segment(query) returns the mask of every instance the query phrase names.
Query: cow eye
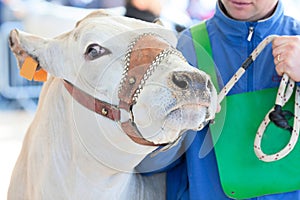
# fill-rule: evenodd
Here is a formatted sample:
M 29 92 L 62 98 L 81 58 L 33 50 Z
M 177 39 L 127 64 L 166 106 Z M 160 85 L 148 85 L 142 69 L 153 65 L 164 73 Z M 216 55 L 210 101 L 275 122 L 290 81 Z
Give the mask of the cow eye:
M 93 60 L 98 58 L 104 55 L 107 55 L 111 53 L 109 50 L 97 44 L 92 44 L 88 46 L 85 53 L 85 56 L 87 60 Z

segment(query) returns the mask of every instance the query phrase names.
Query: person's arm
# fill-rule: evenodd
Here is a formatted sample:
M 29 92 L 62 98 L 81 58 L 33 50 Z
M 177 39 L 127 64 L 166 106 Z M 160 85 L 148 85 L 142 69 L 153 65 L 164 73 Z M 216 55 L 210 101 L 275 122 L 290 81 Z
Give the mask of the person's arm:
M 156 151 L 159 151 L 160 148 L 150 154 L 135 168 L 136 172 L 145 174 L 150 173 L 154 173 L 165 172 L 178 164 L 182 161 L 182 156 L 192 142 L 197 132 L 193 131 L 187 131 L 182 137 L 179 141 L 178 144 L 169 149 L 168 150 L 157 153 Z

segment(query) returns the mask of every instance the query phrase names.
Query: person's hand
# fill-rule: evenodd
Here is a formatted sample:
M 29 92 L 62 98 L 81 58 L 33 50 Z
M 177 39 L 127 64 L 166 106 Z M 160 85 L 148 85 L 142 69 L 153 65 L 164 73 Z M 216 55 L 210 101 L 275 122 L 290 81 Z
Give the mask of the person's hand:
M 278 75 L 282 76 L 284 72 L 285 73 L 293 80 L 299 83 L 300 79 L 300 36 L 281 36 L 276 38 L 275 38 L 272 43 L 273 52 L 272 53 L 274 57 L 274 61 Z

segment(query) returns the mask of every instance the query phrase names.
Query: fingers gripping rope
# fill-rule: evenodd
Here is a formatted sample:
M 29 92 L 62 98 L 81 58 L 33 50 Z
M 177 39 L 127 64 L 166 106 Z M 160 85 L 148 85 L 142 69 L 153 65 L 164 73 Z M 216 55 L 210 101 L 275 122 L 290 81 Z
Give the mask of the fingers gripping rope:
M 284 74 L 281 81 L 276 98 L 275 105 L 267 114 L 257 131 L 254 143 L 254 151 L 257 157 L 261 160 L 266 162 L 270 162 L 282 159 L 292 151 L 296 144 L 298 139 L 300 126 L 299 120 L 300 112 L 300 87 L 297 86 L 296 93 L 295 101 L 294 122 L 293 127 L 289 126 L 287 120 L 294 115 L 288 111 L 282 111 L 282 108 L 292 95 L 295 84 L 293 80 L 289 79 L 288 75 Z M 274 122 L 278 126 L 285 129 L 289 130 L 291 133 L 291 137 L 289 142 L 283 149 L 278 152 L 274 154 L 268 155 L 263 152 L 261 148 L 261 142 L 264 132 L 270 121 Z M 252 62 L 253 63 L 257 57 L 265 47 L 277 37 L 276 35 L 271 35 L 262 41 L 251 54 L 242 65 L 221 91 L 218 96 L 218 102 L 220 103 L 232 88 L 236 82 L 240 79 Z

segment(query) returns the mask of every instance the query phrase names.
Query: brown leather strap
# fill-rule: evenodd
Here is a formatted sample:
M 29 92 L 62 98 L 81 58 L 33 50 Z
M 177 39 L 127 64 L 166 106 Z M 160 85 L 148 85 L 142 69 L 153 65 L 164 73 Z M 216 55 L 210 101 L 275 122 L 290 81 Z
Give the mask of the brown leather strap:
M 120 110 L 115 106 L 94 98 L 90 95 L 86 93 L 74 86 L 69 82 L 65 80 L 64 81 L 64 85 L 67 90 L 74 99 L 83 106 L 94 112 L 95 112 L 110 119 L 115 121 L 119 121 L 120 119 Z M 151 142 L 146 140 L 141 136 L 136 127 L 132 122 L 128 120 L 128 121 L 121 123 L 121 126 L 125 133 L 135 142 L 142 145 L 153 146 L 160 146 Z
M 132 122 L 128 120 L 128 121 L 121 123 L 121 126 L 122 128 L 131 139 L 135 142 L 142 145 L 151 146 L 158 146 L 167 145 L 165 144 L 156 144 L 142 137 L 142 136 L 135 125 L 136 124 Z
M 149 34 L 142 37 L 137 41 L 132 49 L 130 57 L 130 62 L 128 68 L 128 72 L 125 77 L 125 81 L 119 93 L 119 98 L 120 100 L 119 107 L 124 109 L 128 111 L 130 110 L 130 106 L 134 104 L 133 100 L 133 96 L 141 83 L 144 75 L 147 71 L 152 62 L 162 51 L 171 46 L 167 42 L 158 36 Z
M 123 84 L 121 89 L 119 92 L 119 97 L 120 101 L 119 103 L 119 107 L 126 110 L 126 111 L 130 112 L 131 108 L 135 102 L 133 102 L 133 97 L 139 87 L 144 76 L 147 72 L 152 63 L 161 52 L 165 49 L 169 48 L 170 44 L 158 36 L 149 34 L 150 35 L 144 35 L 138 39 L 132 48 L 130 54 L 130 60 L 127 73 L 125 76 Z M 139 144 L 150 146 L 155 146 L 164 145 L 166 144 L 155 144 L 143 138 L 135 124 L 135 123 L 129 120 L 120 124 L 125 133 L 134 141 Z
M 120 110 L 115 106 L 102 101 L 95 98 L 69 83 L 68 81 L 64 80 L 64 85 L 67 90 L 74 98 L 79 103 L 90 110 L 95 112 L 110 119 L 115 121 L 119 121 L 120 119 Z

